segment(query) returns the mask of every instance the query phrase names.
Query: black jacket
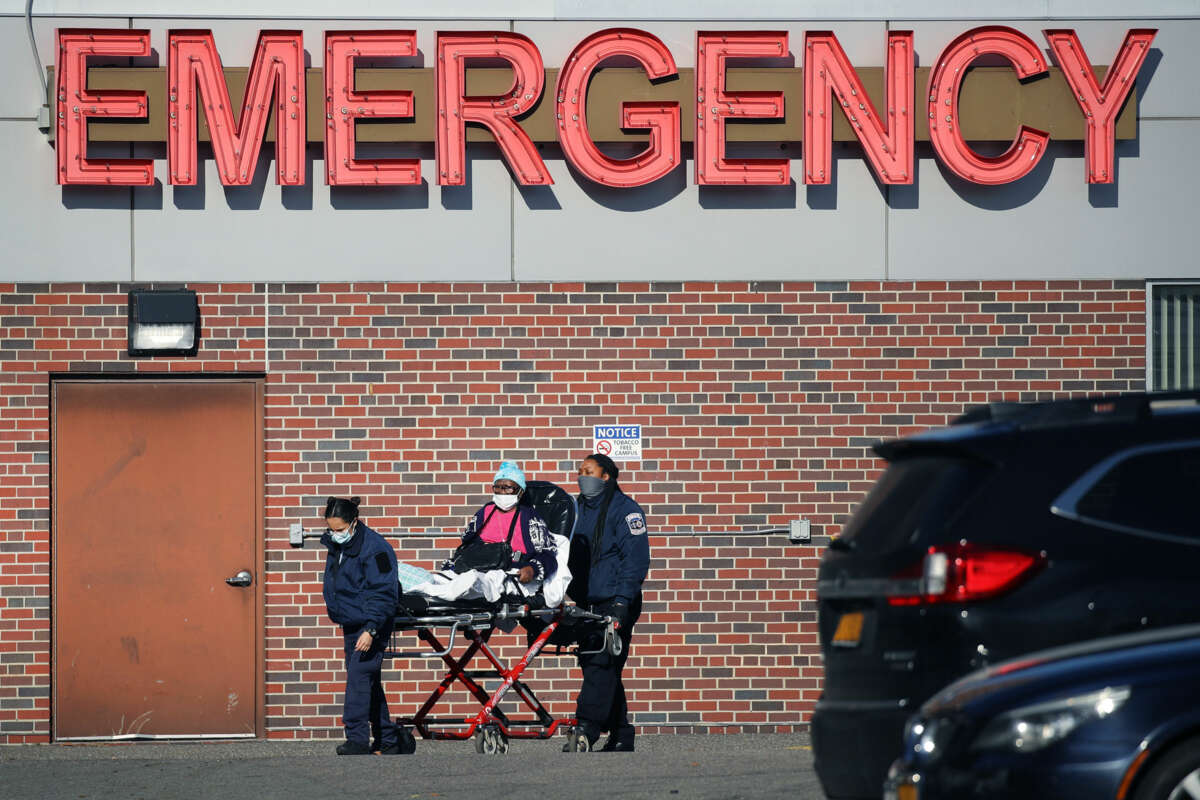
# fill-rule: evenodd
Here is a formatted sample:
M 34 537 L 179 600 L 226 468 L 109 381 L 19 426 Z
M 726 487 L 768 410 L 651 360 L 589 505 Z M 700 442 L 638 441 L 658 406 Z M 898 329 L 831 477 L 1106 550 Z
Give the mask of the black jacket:
M 575 528 L 574 538 L 582 547 L 585 543 L 590 556 L 587 583 L 587 602 L 596 603 L 611 600 L 619 600 L 629 603 L 641 594 L 641 586 L 648 572 L 650 557 L 645 516 L 640 506 L 631 498 L 618 489 L 614 489 L 604 522 L 599 549 L 595 548 L 592 541 L 605 503 L 607 493 L 596 498 L 578 497 L 579 515 Z M 572 598 L 583 603 L 583 598 Z
M 338 545 L 327 532 L 320 540 L 328 549 L 323 582 L 323 594 L 330 619 L 350 631 L 364 627 L 379 629 L 392 622 L 399 599 L 399 586 L 396 569 L 397 558 L 392 546 L 360 519 L 353 536 L 345 545 Z

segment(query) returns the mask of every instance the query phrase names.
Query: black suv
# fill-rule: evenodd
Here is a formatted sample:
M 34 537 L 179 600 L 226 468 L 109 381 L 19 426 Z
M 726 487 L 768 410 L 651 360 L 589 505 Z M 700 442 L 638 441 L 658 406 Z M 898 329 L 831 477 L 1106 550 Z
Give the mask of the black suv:
M 1083 398 L 1039 404 L 998 404 L 972 409 L 946 428 L 875 446 L 889 466 L 822 558 L 818 585 L 820 638 L 825 664 L 825 683 L 811 723 L 815 767 L 830 797 L 879 797 L 890 762 L 900 753 L 904 721 L 930 696 L 955 678 L 997 660 L 1076 641 L 1200 619 L 1200 392 Z

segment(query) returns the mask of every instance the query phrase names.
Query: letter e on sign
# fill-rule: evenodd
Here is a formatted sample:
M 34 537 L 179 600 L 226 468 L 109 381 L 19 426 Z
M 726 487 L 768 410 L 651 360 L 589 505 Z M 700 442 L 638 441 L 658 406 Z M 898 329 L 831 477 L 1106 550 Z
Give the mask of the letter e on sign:
M 730 119 L 784 118 L 784 97 L 781 91 L 750 91 L 728 92 L 726 88 L 727 60 L 734 58 L 785 58 L 788 53 L 788 33 L 781 31 L 734 31 L 730 32 L 701 32 L 697 33 L 695 168 L 696 183 L 700 185 L 756 185 L 787 186 L 790 181 L 790 161 L 786 159 L 730 159 L 725 156 L 725 119 Z
M 414 56 L 417 51 L 415 31 L 366 31 L 326 32 L 325 47 L 326 125 L 325 148 L 328 185 L 420 185 L 421 176 L 419 159 L 382 159 L 360 160 L 355 158 L 355 119 L 404 118 L 414 116 L 412 92 L 399 90 L 363 92 L 356 91 L 354 81 L 356 60 L 360 58 L 388 58 Z
M 57 33 L 57 73 L 56 84 L 57 130 L 56 143 L 57 183 L 61 185 L 109 185 L 150 186 L 154 184 L 153 160 L 147 159 L 89 159 L 87 155 L 88 118 L 145 118 L 147 114 L 146 92 L 126 90 L 89 91 L 87 87 L 87 59 L 92 56 L 115 56 L 142 57 L 150 55 L 150 33 L 144 30 L 98 29 L 60 29 Z

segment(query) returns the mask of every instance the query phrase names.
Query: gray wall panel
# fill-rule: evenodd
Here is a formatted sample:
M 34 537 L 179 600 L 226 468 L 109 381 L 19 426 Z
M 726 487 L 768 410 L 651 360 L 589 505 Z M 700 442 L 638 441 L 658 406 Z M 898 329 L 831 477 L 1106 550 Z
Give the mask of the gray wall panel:
M 55 183 L 55 153 L 32 121 L 4 121 L 0 125 L 0 240 L 3 244 L 0 266 L 0 280 L 40 281 L 127 280 L 130 276 L 129 224 L 130 190 L 75 187 L 64 190 Z M 93 147 L 93 156 L 128 156 L 128 146 Z
M 1047 0 L 1048 14 L 1053 17 L 1061 18 L 1084 17 L 1103 17 L 1120 18 L 1135 10 L 1140 14 L 1161 16 L 1190 17 L 1200 16 L 1200 0 L 1155 0 L 1132 3 L 1127 0 Z
M 0 118 L 36 118 L 38 107 L 45 102 L 34 68 L 24 21 L 18 18 L 0 18 L 0 64 L 7 79 L 0 83 Z M 46 52 L 43 48 L 43 58 L 49 60 L 53 58 L 53 51 Z
M 658 36 L 669 47 L 678 67 L 693 67 L 695 63 L 695 42 L 697 30 L 783 30 L 788 32 L 790 52 L 799 66 L 804 60 L 800 52 L 805 31 L 813 29 L 813 25 L 783 22 L 757 22 L 720 20 L 706 21 L 689 20 L 677 22 L 640 22 L 632 26 Z M 515 30 L 528 36 L 537 44 L 546 65 L 556 67 L 565 61 L 574 47 L 588 36 L 606 27 L 629 27 L 618 22 L 576 21 L 568 22 L 534 22 L 516 22 Z M 836 26 L 839 42 L 856 65 L 870 66 L 884 64 L 887 26 L 881 22 L 843 22 Z
M 310 171 L 306 187 L 282 189 L 274 183 L 272 148 L 263 148 L 256 186 L 242 190 L 221 187 L 211 155 L 206 159 L 204 187 L 161 187 L 137 191 L 134 235 L 137 279 L 231 278 L 250 277 L 261 280 L 321 278 L 370 279 L 507 279 L 510 275 L 511 180 L 491 148 L 473 149 L 471 187 L 442 189 L 436 185 L 431 146 L 392 152 L 362 150 L 361 157 L 422 157 L 423 186 L 373 190 L 325 186 L 322 148 L 309 146 Z M 163 54 L 170 28 L 210 28 L 224 63 L 232 67 L 250 63 L 260 28 L 302 29 L 311 66 L 323 65 L 323 31 L 348 28 L 415 29 L 425 66 L 432 66 L 436 31 L 479 28 L 471 20 L 328 22 L 296 19 L 196 20 L 181 18 L 137 18 L 134 25 L 151 29 L 154 49 Z M 168 173 L 159 147 L 156 169 L 160 179 Z M 207 248 L 175 246 L 178 241 L 205 243 Z
M 1194 78 L 1200 71 L 1200 20 L 1161 20 L 1129 19 L 1100 22 L 1075 19 L 1049 20 L 1006 20 L 998 18 L 987 24 L 1008 25 L 1030 36 L 1046 54 L 1052 64 L 1043 30 L 1051 28 L 1075 28 L 1091 63 L 1111 64 L 1129 28 L 1151 27 L 1159 30 L 1146 61 L 1138 77 L 1139 115 L 1143 117 L 1200 116 L 1200 84 Z M 928 66 L 934 63 L 946 45 L 972 25 L 951 21 L 926 22 L 911 20 L 898 20 L 890 26 L 895 29 L 911 28 L 914 32 L 918 66 Z
M 195 187 L 158 187 L 136 190 L 134 219 L 135 277 L 139 280 L 303 280 L 307 279 L 500 280 L 509 279 L 511 178 L 493 152 L 469 149 L 470 186 L 458 188 L 430 186 L 429 178 L 435 174 L 432 158 L 422 158 L 423 186 L 380 189 L 331 188 L 323 182 L 324 160 L 310 147 L 310 170 L 306 187 L 279 187 L 275 183 L 272 149 L 261 154 L 255 186 L 227 189 L 221 186 L 214 160 L 204 160 L 204 180 Z M 383 157 L 412 157 L 412 151 L 362 154 Z M 159 182 L 167 172 L 166 161 L 160 157 L 155 163 Z
M 267 17 L 279 19 L 316 18 L 439 18 L 480 19 L 547 18 L 553 16 L 553 0 L 509 0 L 499 3 L 488 0 L 442 0 L 436 4 L 418 0 L 352 0 L 333 3 L 323 0 L 206 0 L 184 3 L 177 0 L 36 0 L 34 11 L 40 15 L 65 14 L 102 14 L 149 17 L 178 16 L 225 18 Z M 25 3 L 21 0 L 0 0 L 0 14 L 23 14 Z
M 1108 22 L 1080 21 L 1054 26 L 1075 27 L 1092 63 L 1112 63 L 1126 31 L 1131 28 L 1146 27 L 1158 29 L 1151 51 L 1137 79 L 1139 117 L 1200 117 L 1200 84 L 1196 80 L 1200 67 L 1200 20 L 1169 20 L 1151 21 L 1137 19 Z M 1044 38 L 1037 38 L 1038 43 L 1044 46 Z
M 1042 16 L 1046 14 L 1048 0 L 856 0 L 850 3 L 832 3 L 827 0 L 762 0 L 733 4 L 727 0 L 610 0 L 600 3 L 583 0 L 556 0 L 557 18 L 684 19 L 719 19 L 729 16 L 734 8 L 737 17 L 743 19 L 884 20 L 902 16 L 924 18 L 993 18 L 999 16 Z
M 560 157 L 547 162 L 556 183 L 550 189 L 525 190 L 515 204 L 515 273 L 518 279 L 562 278 L 565 269 L 575 277 L 677 278 L 745 277 L 749 278 L 822 277 L 835 266 L 845 276 L 882 277 L 884 203 L 879 190 L 861 159 L 839 159 L 838 186 L 809 192 L 799 184 L 801 161 L 792 160 L 793 186 L 762 190 L 693 186 L 693 162 L 653 185 L 632 190 L 599 187 L 570 170 Z M 791 55 L 801 50 L 805 27 L 797 24 L 716 21 L 711 23 L 650 21 L 636 26 L 662 38 L 681 67 L 694 65 L 696 30 L 780 29 L 788 31 Z M 515 28 L 537 42 L 548 65 L 562 64 L 579 41 L 604 26 L 595 22 L 521 22 Z M 839 38 L 850 57 L 865 65 L 883 63 L 886 27 L 878 21 L 839 24 Z M 778 149 L 738 155 L 779 158 Z
M 556 185 L 526 194 L 515 203 L 515 271 L 517 279 L 750 279 L 883 277 L 884 203 L 879 189 L 860 158 L 836 160 L 837 185 L 810 190 L 796 184 L 767 191 L 691 185 L 691 164 L 654 184 L 634 190 L 597 187 L 570 172 L 561 159 L 547 162 Z M 800 161 L 792 160 L 793 182 L 800 176 Z
M 1116 187 L 1089 187 L 1084 183 L 1081 143 L 1056 143 L 1036 174 L 1015 186 L 990 188 L 967 185 L 944 173 L 923 144 L 916 187 L 890 189 L 890 207 L 856 146 L 838 145 L 834 187 L 751 190 L 694 187 L 692 163 L 651 187 L 634 190 L 601 189 L 571 172 L 554 147 L 544 152 L 557 184 L 547 189 L 516 189 L 494 147 L 472 145 L 470 186 L 444 189 L 428 182 L 434 174 L 431 144 L 394 153 L 422 156 L 426 185 L 417 189 L 332 191 L 323 183 L 320 147 L 311 148 L 309 187 L 283 190 L 275 185 L 267 146 L 254 188 L 224 190 L 205 147 L 203 186 L 64 191 L 53 182 L 53 152 L 32 122 L 4 122 L 5 149 L 0 150 L 4 242 L 13 256 L 0 263 L 0 279 L 128 279 L 131 259 L 137 279 L 509 279 L 577 279 L 597 276 L 677 278 L 864 278 L 1044 276 L 1047 263 L 1065 275 L 1142 277 L 1153 263 L 1156 276 L 1194 276 L 1200 272 L 1187 258 L 1196 248 L 1192 188 L 1200 174 L 1193 143 L 1200 138 L 1200 20 L 1043 21 L 1027 19 L 1013 24 L 1043 45 L 1043 27 L 1076 27 L 1093 61 L 1110 61 L 1127 27 L 1153 25 L 1161 29 L 1143 87 L 1139 140 L 1120 144 Z M 260 28 L 301 28 L 314 65 L 322 63 L 321 37 L 326 28 L 415 28 L 428 66 L 436 30 L 507 26 L 503 21 L 302 20 L 292 19 L 217 20 L 138 18 L 134 25 L 151 28 L 161 63 L 169 27 L 212 27 L 227 65 L 247 64 Z M 795 54 L 812 22 L 698 20 L 716 7 L 700 5 L 683 21 L 638 21 L 633 5 L 615 21 L 524 21 L 514 26 L 537 41 L 549 66 L 558 66 L 583 36 L 621 22 L 650 30 L 668 43 L 681 67 L 693 64 L 696 29 L 787 28 Z M 14 78 L 0 88 L 0 116 L 33 116 L 39 99 L 20 18 L 0 18 L 0 57 Z M 875 66 L 883 61 L 884 22 L 830 22 L 856 66 Z M 974 23 L 960 21 L 893 22 L 916 31 L 919 62 L 928 65 L 949 40 Z M 127 19 L 37 19 L 43 61 L 53 60 L 53 27 L 69 25 L 128 26 Z M 95 239 L 103 250 L 78 271 L 70 261 Z M 154 156 L 160 183 L 167 171 L 161 145 L 139 147 L 139 155 Z M 913 7 L 884 2 L 854 6 L 866 16 L 868 7 Z M 38 10 L 67 9 L 71 4 L 44 2 Z M 774 156 L 780 151 L 765 149 L 736 154 Z M 582 9 L 560 2 L 566 13 L 584 16 Z M 670 6 L 651 3 L 641 16 Z M 129 148 L 114 147 L 110 154 L 125 158 Z M 775 6 L 751 4 L 750 15 Z M 803 165 L 793 160 L 794 181 Z
M 17 17 L 0 17 L 0 63 L 6 80 L 0 81 L 0 117 L 36 118 L 39 107 L 46 103 L 34 67 L 34 63 L 24 19 Z M 55 29 L 62 27 L 128 28 L 128 19 L 76 18 L 34 18 L 34 31 L 39 57 L 44 65 L 52 65 L 56 62 Z
M 322 0 L 199 0 L 187 4 L 188 15 L 222 17 L 303 17 L 416 18 L 447 17 L 486 19 L 718 19 L 730 16 L 730 0 L 508 0 L 499 3 L 486 0 L 448 0 L 435 4 L 413 0 L 343 0 L 334 6 Z M 1130 0 L 857 0 L 851 3 L 832 3 L 827 0 L 754 0 L 737 4 L 736 15 L 743 19 L 884 19 L 911 18 L 986 19 L 998 17 L 1115 17 L 1129 14 Z M 38 0 L 34 10 L 39 14 L 101 14 L 139 16 L 177 15 L 179 4 L 157 0 Z M 1136 4 L 1138 13 L 1147 16 L 1200 16 L 1198 0 L 1144 0 Z M 23 0 L 0 0 L 0 14 L 23 14 Z
M 133 18 L 134 27 L 150 29 L 152 46 L 159 55 L 159 65 L 166 67 L 167 32 L 171 29 L 211 29 L 224 66 L 229 67 L 250 65 L 259 33 L 265 29 L 302 31 L 310 68 L 323 66 L 324 34 L 327 30 L 362 29 L 416 30 L 419 52 L 424 56 L 421 66 L 432 67 L 437 30 L 473 30 L 481 28 L 479 21 L 453 20 L 416 21 L 412 20 L 330 20 L 280 19 L 192 19 L 180 17 Z M 489 29 L 508 30 L 508 22 L 483 26 Z
M 1196 223 L 1195 187 L 1200 181 L 1200 156 L 1194 144 L 1200 139 L 1200 121 L 1142 121 L 1139 142 L 1119 145 L 1118 183 L 1110 187 L 1088 187 L 1084 182 L 1082 151 L 1078 145 L 1052 144 L 1036 170 L 1019 183 L 1003 187 L 974 186 L 944 172 L 929 156 L 919 160 L 917 186 L 893 191 L 894 207 L 889 216 L 889 275 L 898 279 L 937 278 L 1156 277 L 1200 277 L 1200 227 Z

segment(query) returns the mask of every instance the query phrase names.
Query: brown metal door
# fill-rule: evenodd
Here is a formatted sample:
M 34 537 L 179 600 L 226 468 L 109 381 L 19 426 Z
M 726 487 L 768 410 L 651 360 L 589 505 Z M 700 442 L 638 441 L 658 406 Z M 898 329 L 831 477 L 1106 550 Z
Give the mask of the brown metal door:
M 254 736 L 261 730 L 261 695 L 261 383 L 255 380 L 129 380 L 64 380 L 53 383 L 53 639 L 54 732 L 57 739 L 133 737 Z M 225 580 L 248 571 L 251 585 L 235 587 Z

